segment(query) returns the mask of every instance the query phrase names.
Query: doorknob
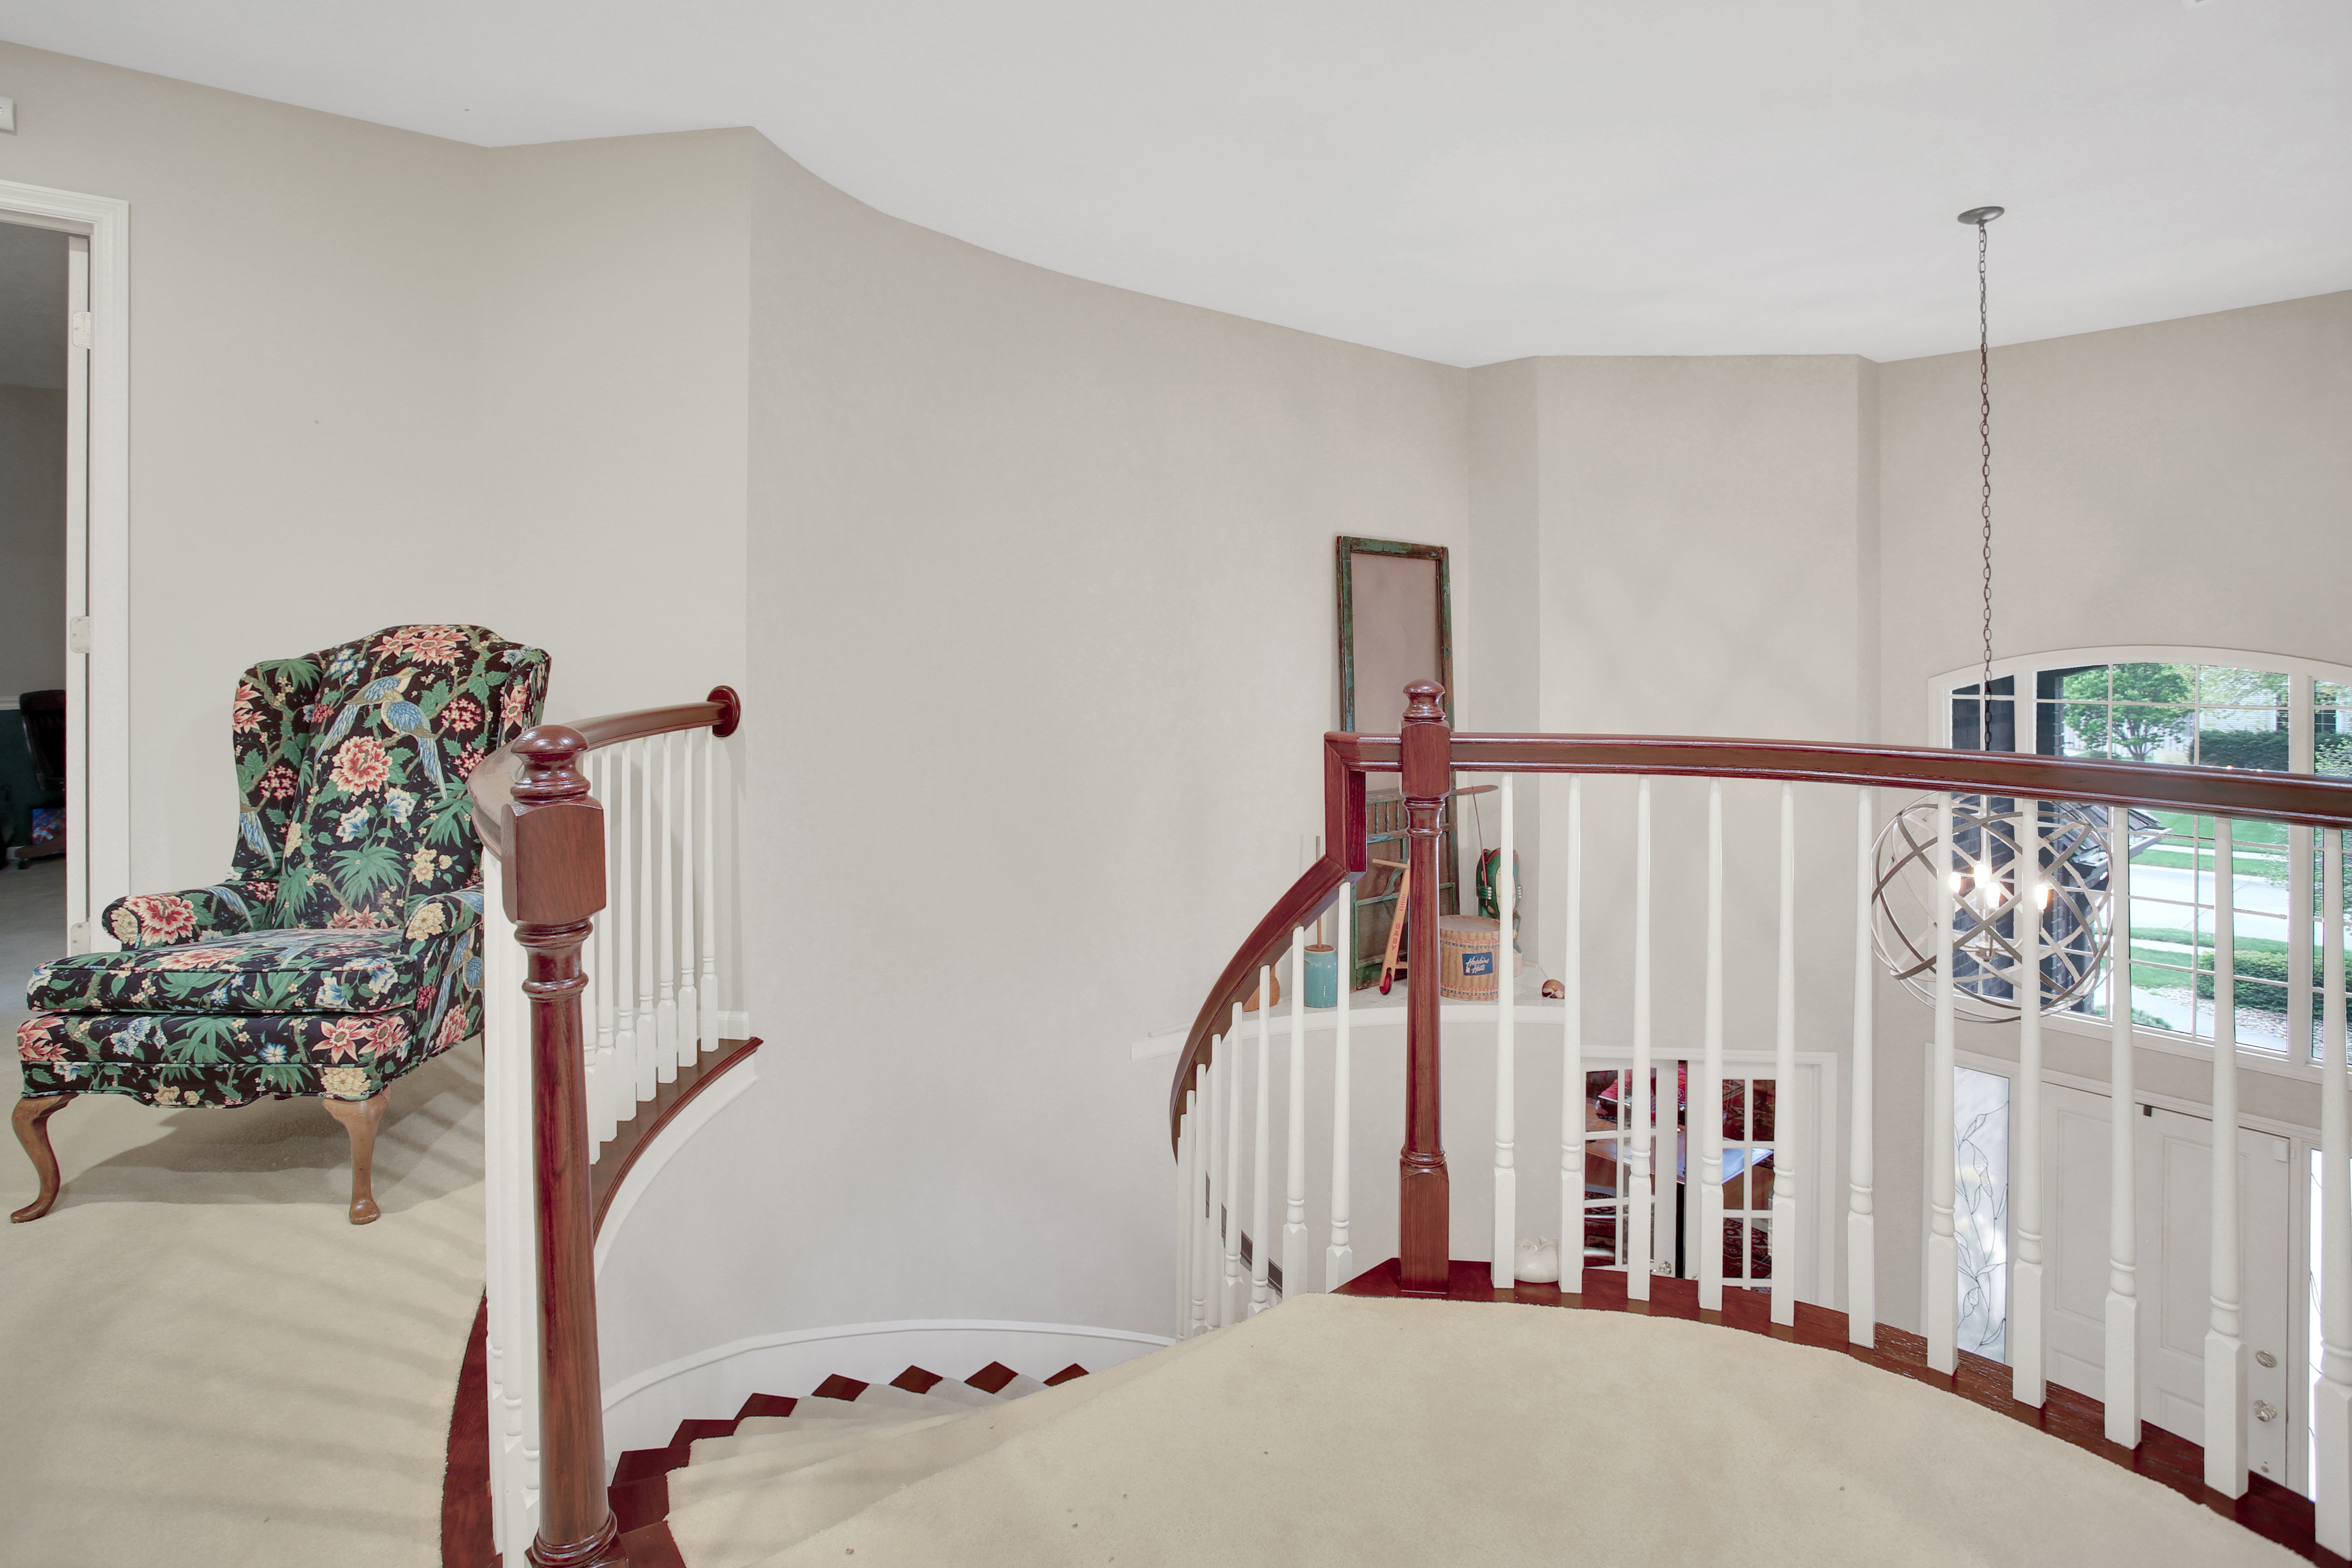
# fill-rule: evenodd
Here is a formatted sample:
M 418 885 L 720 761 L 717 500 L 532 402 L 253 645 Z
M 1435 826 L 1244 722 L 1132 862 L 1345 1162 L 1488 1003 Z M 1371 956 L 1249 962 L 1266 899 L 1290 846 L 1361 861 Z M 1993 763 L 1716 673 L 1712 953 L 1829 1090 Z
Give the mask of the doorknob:
M 2257 1420 L 2265 1423 L 2274 1420 L 2278 1415 L 2277 1409 L 2267 1401 L 2258 1399 L 2253 1405 L 2253 1412 Z

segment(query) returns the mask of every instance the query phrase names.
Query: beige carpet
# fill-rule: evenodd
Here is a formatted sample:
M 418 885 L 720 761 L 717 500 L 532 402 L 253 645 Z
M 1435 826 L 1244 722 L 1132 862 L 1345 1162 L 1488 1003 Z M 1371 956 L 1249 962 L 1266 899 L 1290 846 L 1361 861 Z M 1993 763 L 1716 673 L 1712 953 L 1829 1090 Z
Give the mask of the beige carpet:
M 2203 1568 L 2282 1568 L 2299 1560 L 2155 1484 L 1968 1403 L 1828 1352 L 1682 1321 L 1528 1307 L 1384 1301 L 1308 1296 L 1256 1320 L 1118 1369 L 1128 1375 L 1079 1399 L 1087 1380 L 1008 1407 L 1025 1428 L 760 1562 L 761 1568 L 833 1564 L 1035 1568 L 1046 1564 L 1559 1564 L 1979 1565 L 2200 1564 Z M 818 1465 L 774 1486 L 776 1526 L 791 1528 L 793 1484 L 824 1470 Z M 697 1552 L 713 1543 L 678 1532 L 689 1568 L 729 1560 Z M 759 1525 L 755 1509 L 739 1504 L 726 1521 L 736 1541 Z M 902 1441 L 942 1446 L 955 1421 Z
M 374 1189 L 384 1215 L 363 1228 L 346 1222 L 348 1142 L 316 1102 L 273 1101 L 237 1110 L 160 1110 L 111 1096 L 79 1099 L 50 1121 L 67 1186 L 48 1217 L 0 1229 L 0 1559 L 9 1568 L 123 1568 L 231 1564 L 243 1568 L 430 1568 L 438 1563 L 440 1486 L 452 1390 L 481 1285 L 481 1131 L 478 1048 L 468 1042 L 398 1082 L 379 1137 Z M 9 1137 L 0 1148 L 0 1206 L 15 1209 L 35 1194 L 30 1168 Z M 23 975 L 0 973 L 0 1007 L 21 1005 Z M 16 1098 L 13 1047 L 0 1088 Z M 10 1046 L 20 1010 L 0 1013 Z

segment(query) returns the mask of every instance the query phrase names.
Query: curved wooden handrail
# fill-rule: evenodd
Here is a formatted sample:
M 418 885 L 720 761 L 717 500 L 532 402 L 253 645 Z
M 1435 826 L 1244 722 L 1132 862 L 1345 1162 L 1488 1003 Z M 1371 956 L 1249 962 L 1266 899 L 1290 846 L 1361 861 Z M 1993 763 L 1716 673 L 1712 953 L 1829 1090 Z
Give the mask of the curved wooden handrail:
M 565 726 L 583 739 L 588 751 L 657 734 L 708 728 L 721 740 L 734 733 L 740 723 L 742 710 L 740 696 L 732 688 L 724 685 L 714 687 L 703 701 L 585 719 Z M 509 804 L 517 764 L 512 746 L 500 748 L 485 758 L 467 780 L 474 826 L 486 851 L 505 858 L 503 836 L 504 808 Z
M 1738 778 L 1893 787 L 2196 812 L 2321 827 L 2352 827 L 2352 780 L 2222 769 L 1907 747 L 1715 737 L 1483 733 L 1455 733 L 1450 737 L 1450 765 L 1454 771 Z M 1340 885 L 1364 874 L 1363 807 L 1367 774 L 1401 772 L 1399 736 L 1329 732 L 1324 737 L 1327 854 L 1296 881 L 1255 928 L 1224 967 L 1190 1031 L 1171 1085 L 1169 1111 L 1172 1148 L 1180 1136 L 1186 1089 L 1209 1058 L 1211 1039 L 1255 984 L 1258 969 L 1277 961 L 1294 931 L 1329 908 Z

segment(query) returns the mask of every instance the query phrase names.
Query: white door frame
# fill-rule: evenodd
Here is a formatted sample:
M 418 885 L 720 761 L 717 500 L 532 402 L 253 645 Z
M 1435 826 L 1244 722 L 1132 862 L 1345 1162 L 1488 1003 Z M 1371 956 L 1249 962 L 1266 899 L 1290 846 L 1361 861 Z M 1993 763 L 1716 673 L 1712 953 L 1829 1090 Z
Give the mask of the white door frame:
M 105 903 L 131 890 L 129 468 L 129 204 L 125 201 L 0 180 L 0 219 L 87 237 L 89 350 L 69 349 L 69 391 L 86 408 L 86 447 L 68 457 L 68 752 L 67 947 L 78 952 L 109 942 L 93 919 Z

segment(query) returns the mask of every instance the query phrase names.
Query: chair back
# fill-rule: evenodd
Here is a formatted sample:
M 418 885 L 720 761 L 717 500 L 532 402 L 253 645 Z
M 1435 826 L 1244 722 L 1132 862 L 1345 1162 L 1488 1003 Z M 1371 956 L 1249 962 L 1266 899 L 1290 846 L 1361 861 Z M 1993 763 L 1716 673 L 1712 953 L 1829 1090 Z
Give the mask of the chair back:
M 237 688 L 231 718 L 238 782 L 244 802 L 232 875 L 268 906 L 258 924 L 280 928 L 379 928 L 399 924 L 409 899 L 479 885 L 479 847 L 471 825 L 465 781 L 484 758 L 538 721 L 551 665 L 546 654 L 467 625 L 396 626 L 303 658 L 267 661 L 247 671 Z
M 67 780 L 67 692 L 60 688 L 21 693 L 19 706 L 37 781 L 42 789 L 54 794 L 64 791 Z

